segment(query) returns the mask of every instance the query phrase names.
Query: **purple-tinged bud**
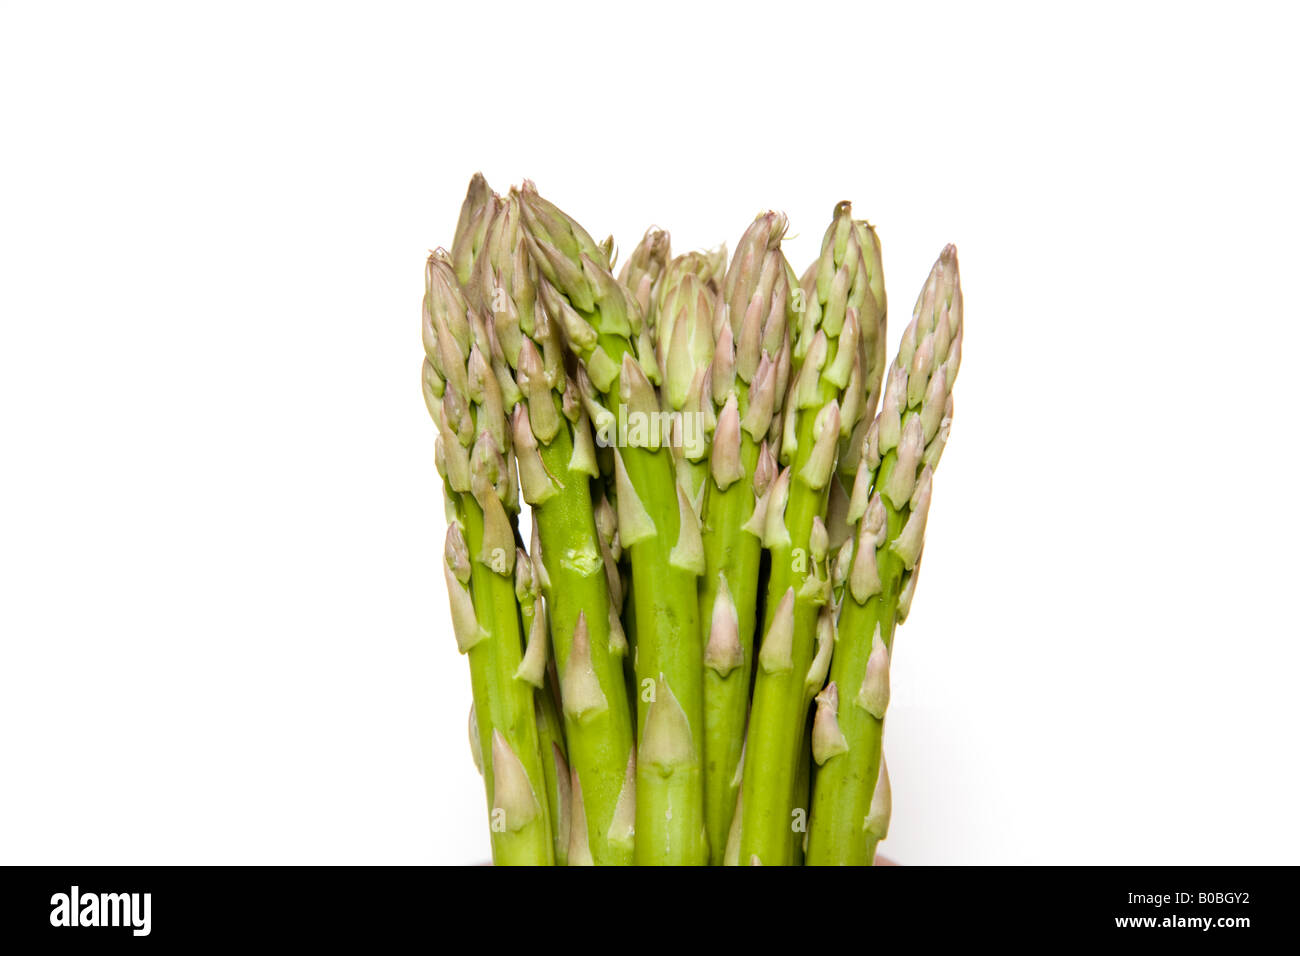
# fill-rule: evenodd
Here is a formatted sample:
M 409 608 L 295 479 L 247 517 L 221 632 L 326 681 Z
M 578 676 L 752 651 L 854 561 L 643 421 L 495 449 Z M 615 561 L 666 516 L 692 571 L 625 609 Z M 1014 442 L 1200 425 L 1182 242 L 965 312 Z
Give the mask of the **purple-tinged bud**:
M 795 595 L 794 588 L 790 586 L 782 598 L 774 613 L 772 622 L 761 643 L 759 658 L 760 667 L 765 673 L 776 674 L 789 672 L 793 667 L 793 652 L 794 612 Z
M 494 730 L 492 740 L 493 794 L 493 812 L 501 811 L 507 831 L 516 832 L 538 817 L 540 808 L 526 772 L 515 753 L 499 730 Z
M 565 716 L 580 723 L 608 709 L 608 704 L 593 667 L 589 632 L 585 612 L 580 612 L 575 626 L 569 653 L 560 678 L 561 698 Z
M 902 437 L 897 449 L 897 456 L 892 468 L 886 477 L 882 489 L 883 496 L 897 509 L 901 509 L 906 501 L 911 497 L 917 478 L 917 473 L 925 447 L 923 429 L 919 416 L 910 412 L 902 432 Z
M 838 693 L 836 683 L 831 680 L 816 698 L 817 707 L 811 737 L 812 755 L 819 767 L 835 756 L 848 752 L 849 746 L 838 724 L 837 714 L 838 708 Z
M 663 675 L 659 674 L 654 696 L 648 707 L 638 753 L 638 760 L 642 766 L 652 768 L 666 778 L 678 769 L 695 762 L 696 756 L 689 720 Z
M 723 677 L 744 663 L 744 655 L 739 636 L 738 614 L 724 574 L 718 574 L 718 587 L 713 606 L 709 633 L 704 653 L 704 664 Z
M 877 719 L 883 719 L 890 699 L 890 688 L 889 675 L 890 659 L 889 652 L 881 635 L 880 625 L 877 625 L 872 637 L 871 650 L 866 667 L 864 679 L 857 695 L 856 703 Z
M 924 535 L 932 491 L 932 470 L 925 466 L 918 481 L 910 503 L 911 512 L 906 524 L 891 547 L 898 556 L 907 570 L 913 570 L 919 558 L 924 541 Z
M 716 426 L 710 458 L 710 469 L 713 479 L 720 490 L 725 490 L 731 485 L 744 477 L 740 451 L 741 442 L 739 417 L 736 396 L 731 394 L 724 405 Z

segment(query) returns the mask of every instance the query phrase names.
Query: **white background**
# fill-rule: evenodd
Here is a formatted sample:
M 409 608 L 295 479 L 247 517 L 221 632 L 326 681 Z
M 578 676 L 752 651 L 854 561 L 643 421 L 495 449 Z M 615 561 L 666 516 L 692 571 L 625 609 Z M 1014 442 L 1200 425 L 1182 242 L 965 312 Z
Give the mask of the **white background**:
M 678 250 L 735 239 L 758 210 L 779 207 L 791 216 L 790 257 L 802 272 L 836 201 L 847 197 L 881 232 L 895 342 L 932 260 L 946 241 L 959 244 L 968 330 L 953 436 L 938 477 L 922 581 L 911 620 L 899 634 L 888 745 L 895 793 L 893 833 L 883 852 L 906 863 L 1297 863 L 1297 676 L 1294 382 L 1298 365 L 1295 15 L 1253 4 L 952 6 L 617 4 L 304 5 L 227 3 L 207 5 L 5 3 L 0 9 L 0 635 L 0 863 L 461 862 L 487 858 L 486 810 L 467 746 L 468 672 L 450 637 L 438 564 L 443 528 L 429 422 L 418 391 L 418 307 L 426 249 L 449 242 L 466 181 L 479 168 L 499 190 L 526 176 L 591 229 L 629 248 L 651 221 L 670 228 Z

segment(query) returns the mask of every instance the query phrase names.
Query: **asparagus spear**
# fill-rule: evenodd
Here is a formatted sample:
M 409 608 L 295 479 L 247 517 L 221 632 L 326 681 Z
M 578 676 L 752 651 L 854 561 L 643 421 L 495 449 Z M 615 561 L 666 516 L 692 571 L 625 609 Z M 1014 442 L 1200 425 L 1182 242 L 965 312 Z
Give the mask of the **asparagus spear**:
M 499 200 L 489 187 L 481 173 L 475 173 L 471 180 L 463 203 L 455 232 L 450 257 L 456 277 L 461 286 L 468 289 L 472 285 L 475 270 L 474 265 L 485 243 L 488 229 L 499 210 Z
M 943 250 L 923 289 L 889 375 L 881 411 L 867 431 L 849 510 L 856 532 L 837 557 L 835 575 L 845 588 L 838 624 L 839 641 L 831 664 L 831 681 L 819 699 L 817 721 L 823 731 L 814 737 L 814 755 L 821 767 L 815 780 L 807 862 L 813 865 L 870 865 L 878 842 L 888 830 L 888 785 L 881 754 L 881 737 L 889 693 L 889 664 L 895 626 L 905 619 L 915 587 L 932 488 L 932 476 L 946 443 L 952 412 L 952 387 L 960 365 L 962 336 L 962 301 L 955 247 Z
M 633 853 L 632 792 L 624 793 L 627 767 L 632 758 L 630 706 L 621 668 L 627 646 L 616 610 L 612 609 L 589 480 L 599 475 L 589 421 L 572 381 L 565 372 L 562 346 L 544 310 L 535 308 L 534 270 L 523 241 L 518 196 L 508 196 L 488 232 L 484 254 L 479 258 L 479 287 L 493 310 L 495 337 L 494 361 L 508 368 L 518 382 L 520 399 L 512 413 L 513 437 L 524 499 L 531 505 L 542 565 L 548 582 L 548 607 L 572 774 L 580 781 L 586 832 L 569 832 L 572 840 L 587 847 L 578 857 L 600 865 L 630 865 Z M 540 670 L 530 680 L 541 687 Z
M 784 396 L 776 391 L 776 373 L 783 352 L 788 352 L 792 302 L 790 270 L 779 248 L 788 223 L 783 215 L 771 212 L 758 216 L 741 238 L 724 283 L 724 308 L 718 316 L 710 392 L 717 418 L 709 460 L 708 489 L 702 522 L 706 567 L 699 594 L 700 618 L 708 629 L 704 660 L 706 814 L 712 863 L 722 864 L 737 797 L 737 768 L 745 738 L 761 554 L 760 530 L 750 525 L 756 506 L 775 478 L 775 460 L 765 440 L 773 419 L 779 415 Z
M 545 667 L 549 682 L 538 688 L 534 698 L 549 805 L 551 812 L 556 863 L 565 866 L 568 847 L 570 778 L 562 726 L 556 703 L 558 689 L 553 666 Z M 482 257 L 488 240 L 489 229 L 502 212 L 501 198 L 491 191 L 480 172 L 471 178 L 457 225 L 451 255 L 452 264 L 466 300 L 475 308 L 485 310 L 491 301 L 484 295 L 480 278 Z M 537 573 L 533 570 L 535 565 L 520 548 L 516 565 L 516 594 L 528 643 L 520 673 L 540 670 L 545 662 L 549 640 Z M 518 401 L 517 385 L 495 357 L 492 363 L 502 389 L 504 404 Z M 517 510 L 511 507 L 508 512 L 512 528 L 518 536 Z M 494 340 L 494 326 L 488 321 L 489 339 Z M 448 501 L 454 497 L 448 488 Z
M 494 862 L 501 864 L 550 865 L 554 860 L 551 824 L 532 687 L 517 676 L 523 660 L 523 637 L 513 578 L 517 544 L 507 510 L 518 505 L 509 453 L 510 447 L 500 387 L 484 356 L 488 343 L 487 327 L 459 290 L 449 255 L 438 250 L 427 260 L 424 314 L 425 394 L 440 431 L 440 460 L 455 517 L 448 530 L 445 573 L 458 648 L 469 657 L 476 721 L 490 808 Z
M 568 763 L 564 730 L 556 703 L 558 686 L 549 656 L 549 639 L 546 608 L 535 563 L 523 549 L 519 548 L 516 556 L 515 586 L 521 614 L 523 630 L 527 637 L 526 649 L 517 675 L 536 687 L 534 698 L 542 761 L 551 816 L 556 865 L 567 866 L 570 835 L 571 801 L 571 773 Z
M 720 275 L 717 253 L 691 252 L 670 261 L 655 291 L 651 312 L 658 364 L 663 371 L 661 398 L 664 410 L 671 415 L 671 448 L 678 483 L 699 516 L 706 488 L 709 443 L 716 421 L 711 394 L 711 366 L 714 350 L 714 326 Z
M 794 343 L 795 374 L 783 417 L 781 459 L 785 464 L 764 507 L 764 543 L 772 558 L 747 742 L 747 765 L 744 777 L 739 860 L 787 866 L 792 860 L 790 832 L 797 771 L 808 704 L 822 682 L 812 670 L 819 609 L 829 601 L 831 584 L 825 562 L 829 543 L 824 517 L 844 419 L 840 403 L 845 394 L 864 387 L 856 379 L 864 374 L 858 342 L 863 327 L 876 327 L 885 320 L 878 248 L 869 225 L 852 220 L 848 202 L 839 204 L 823 241 L 814 296 L 806 304 Z
M 671 242 L 668 232 L 652 226 L 648 229 L 619 272 L 619 282 L 637 303 L 637 307 L 647 325 L 650 342 L 655 342 L 656 291 L 671 256 Z M 635 646 L 635 619 L 632 601 L 625 599 L 632 591 L 630 560 L 620 560 L 622 544 L 618 544 L 615 560 L 621 581 L 619 610 L 630 645 Z M 603 457 L 601 463 L 605 486 L 606 503 L 617 501 L 612 451 L 601 446 L 600 452 Z M 630 701 L 636 698 L 634 657 L 625 661 L 626 678 L 628 683 Z
M 541 197 L 528 182 L 519 193 L 530 251 L 543 278 L 539 280 L 540 302 L 565 333 L 570 348 L 579 356 L 578 385 L 603 443 L 612 444 L 620 541 L 630 558 L 637 641 L 638 723 L 635 860 L 639 864 L 703 864 L 707 859 L 703 821 L 701 647 L 695 596 L 697 576 L 704 569 L 697 518 L 685 492 L 677 486 L 654 384 L 662 380 L 649 331 L 634 300 L 611 274 L 607 257 L 576 222 Z
M 619 281 L 635 300 L 646 322 L 650 324 L 652 341 L 654 340 L 652 303 L 655 289 L 671 258 L 671 242 L 669 233 L 656 227 L 650 227 L 624 264 L 618 275 Z

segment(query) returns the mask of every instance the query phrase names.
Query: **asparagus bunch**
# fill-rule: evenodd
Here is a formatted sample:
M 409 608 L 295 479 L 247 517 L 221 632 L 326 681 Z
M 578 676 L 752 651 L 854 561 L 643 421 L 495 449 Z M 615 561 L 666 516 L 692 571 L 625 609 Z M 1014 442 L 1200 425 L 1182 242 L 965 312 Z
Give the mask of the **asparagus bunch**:
M 837 206 L 817 260 L 798 280 L 782 250 L 786 218 L 764 212 L 747 228 L 729 262 L 724 249 L 673 256 L 667 232 L 649 229 L 615 279 L 612 239 L 600 242 L 527 183 L 502 197 L 478 175 L 470 183 L 450 253 L 433 252 L 426 267 L 424 392 L 439 433 L 435 448 L 447 505 L 446 578 L 457 644 L 469 658 L 473 696 L 471 743 L 486 784 L 495 861 L 504 864 L 794 864 L 807 863 L 870 863 L 887 824 L 887 779 L 880 754 L 889 649 L 912 596 L 934 469 L 947 437 L 952 385 L 960 361 L 961 317 L 954 251 L 948 246 L 924 290 L 875 415 L 885 364 L 885 299 L 878 239 L 844 202 Z M 520 499 L 531 508 L 532 542 L 526 549 L 519 527 Z

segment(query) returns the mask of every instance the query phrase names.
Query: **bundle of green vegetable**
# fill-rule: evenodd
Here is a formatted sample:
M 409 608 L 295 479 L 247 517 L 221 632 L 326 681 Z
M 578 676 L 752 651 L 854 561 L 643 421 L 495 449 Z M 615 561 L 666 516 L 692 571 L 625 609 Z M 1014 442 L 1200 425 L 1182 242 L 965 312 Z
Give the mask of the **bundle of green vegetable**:
M 668 233 L 651 228 L 615 276 L 613 239 L 599 242 L 527 183 L 502 198 L 474 176 L 450 247 L 428 257 L 423 308 L 423 395 L 437 427 L 436 459 L 447 507 L 445 570 L 453 633 L 471 673 L 470 743 L 485 784 L 496 864 L 869 864 L 888 829 L 891 799 L 881 749 L 894 630 L 906 618 L 915 588 L 935 470 L 947 440 L 963 333 L 956 251 L 946 246 L 929 274 L 893 361 L 887 365 L 885 297 L 878 236 L 843 203 L 836 207 L 816 261 L 798 278 L 781 252 L 786 217 L 764 212 L 746 230 L 729 262 L 723 249 L 672 256 Z M 520 531 L 521 500 L 531 511 L 530 540 Z

